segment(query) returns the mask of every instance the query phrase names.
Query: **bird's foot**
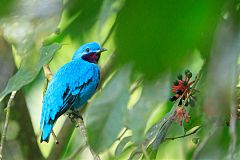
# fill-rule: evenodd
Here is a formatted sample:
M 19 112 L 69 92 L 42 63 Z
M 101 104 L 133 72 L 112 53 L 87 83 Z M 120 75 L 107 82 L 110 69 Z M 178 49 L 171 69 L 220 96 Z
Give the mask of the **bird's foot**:
M 83 122 L 83 118 L 80 113 L 81 112 L 75 111 L 73 111 L 69 113 L 68 116 L 72 122 L 74 122 L 77 124 L 74 126 L 78 127 L 80 126 L 75 122 L 77 122 L 77 119 L 81 119 Z

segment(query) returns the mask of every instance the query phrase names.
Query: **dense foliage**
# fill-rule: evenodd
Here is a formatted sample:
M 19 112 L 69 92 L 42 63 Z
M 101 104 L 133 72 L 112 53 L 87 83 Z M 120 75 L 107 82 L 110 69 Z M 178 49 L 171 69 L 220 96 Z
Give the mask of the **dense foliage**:
M 204 0 L 200 1 L 192 0 L 149 0 L 64 0 L 19 0 L 0 1 L 6 5 L 0 5 L 0 123 L 2 127 L 6 122 L 5 116 L 10 114 L 5 142 L 3 146 L 3 159 L 74 159 L 91 159 L 95 158 L 108 159 L 240 159 L 240 154 L 238 110 L 239 104 L 239 55 L 240 51 L 239 26 L 239 8 L 240 2 L 236 0 Z M 98 90 L 81 111 L 86 129 L 86 134 L 65 116 L 61 117 L 54 127 L 59 144 L 55 144 L 52 136 L 49 143 L 39 143 L 40 130 L 39 125 L 41 111 L 43 91 L 46 86 L 43 66 L 49 65 L 53 73 L 61 66 L 70 60 L 74 52 L 80 45 L 92 41 L 96 41 L 109 51 L 102 55 L 99 64 L 101 68 L 101 83 Z M 8 104 L 9 96 L 13 91 L 17 91 L 10 109 L 4 109 Z M 3 138 L 5 127 L 1 128 L 0 134 Z

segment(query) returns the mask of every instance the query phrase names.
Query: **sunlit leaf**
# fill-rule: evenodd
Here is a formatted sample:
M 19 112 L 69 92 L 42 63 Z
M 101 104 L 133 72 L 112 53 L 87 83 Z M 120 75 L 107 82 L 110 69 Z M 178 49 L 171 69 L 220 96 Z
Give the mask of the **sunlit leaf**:
M 155 139 L 151 145 L 153 146 L 151 146 L 153 150 L 157 150 L 157 149 L 159 146 L 164 140 L 169 128 L 172 124 L 173 122 L 173 118 L 172 118 L 174 114 L 171 114 L 169 117 L 169 119 L 164 124 L 159 131 Z
M 56 43 L 53 44 L 48 46 L 41 47 L 40 54 L 32 53 L 26 56 L 22 61 L 19 69 L 15 75 L 9 79 L 9 80 L 6 87 L 0 94 L 0 101 L 8 94 L 13 91 L 16 90 L 18 90 L 23 86 L 31 82 L 37 75 L 42 68 L 42 66 L 49 63 L 56 52 L 58 50 L 61 48 L 61 45 Z
M 139 143 L 143 142 L 144 138 L 145 126 L 146 128 L 147 121 L 152 112 L 157 106 L 159 104 L 165 102 L 168 98 L 168 94 L 169 84 L 163 79 L 161 79 L 156 82 L 150 85 L 144 85 L 143 88 L 142 94 L 139 101 L 133 107 L 129 112 L 127 120 L 128 126 L 133 132 L 133 140 L 138 143 Z
M 160 121 L 155 124 L 147 131 L 145 141 L 144 139 L 144 143 L 138 146 L 131 154 L 129 159 L 138 159 L 142 156 L 143 152 L 142 154 L 142 148 L 141 150 L 142 145 L 144 145 L 147 149 L 148 153 L 150 156 L 150 158 L 153 158 L 155 154 L 156 152 L 157 154 L 157 150 L 153 150 L 151 147 L 153 146 L 149 146 L 156 138 L 161 130 L 162 126 L 163 128 L 165 124 L 169 121 L 171 114 L 169 113 L 167 113 Z
M 88 135 L 90 145 L 96 152 L 100 152 L 104 150 L 114 143 L 118 134 L 123 127 L 124 114 L 126 113 L 127 105 L 129 99 L 130 75 L 130 69 L 127 67 L 122 68 L 110 81 L 102 91 L 96 97 L 93 102 L 91 102 L 87 109 L 86 114 L 86 127 Z
M 171 113 L 167 113 L 160 121 L 155 124 L 147 131 L 146 136 L 146 140 L 144 141 L 149 141 L 149 142 L 154 140 L 156 137 L 159 131 L 164 124 L 169 120 L 170 114 Z

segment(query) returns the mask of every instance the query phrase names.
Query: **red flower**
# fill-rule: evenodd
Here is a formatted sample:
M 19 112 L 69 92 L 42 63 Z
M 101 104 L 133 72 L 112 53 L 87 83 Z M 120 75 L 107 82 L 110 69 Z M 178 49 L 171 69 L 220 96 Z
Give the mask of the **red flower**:
M 182 125 L 183 119 L 187 122 L 189 121 L 190 116 L 186 113 L 186 109 L 182 106 L 181 106 L 177 107 L 177 109 L 175 110 L 175 114 L 173 118 L 178 124 L 178 121 L 180 125 Z
M 175 81 L 173 86 L 172 87 L 172 92 L 177 94 L 170 98 L 171 101 L 173 101 L 177 100 L 183 93 L 182 100 L 185 100 L 190 92 L 191 86 L 194 82 L 195 81 L 189 82 L 192 76 L 192 73 L 188 70 L 186 70 L 185 73 L 185 77 L 183 78 L 182 74 L 178 75 L 178 80 Z

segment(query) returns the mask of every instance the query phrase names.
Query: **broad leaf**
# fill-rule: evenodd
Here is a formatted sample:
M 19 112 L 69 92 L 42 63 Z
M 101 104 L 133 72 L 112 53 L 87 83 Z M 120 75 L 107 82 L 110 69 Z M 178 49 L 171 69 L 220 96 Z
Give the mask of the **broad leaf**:
M 137 142 L 138 143 L 142 143 L 144 139 L 145 130 L 147 122 L 154 109 L 156 108 L 158 104 L 165 102 L 168 98 L 169 92 L 168 93 L 169 84 L 163 79 L 161 79 L 156 82 L 150 85 L 144 85 L 143 88 L 142 94 L 139 101 L 133 107 L 129 112 L 127 122 L 128 127 L 133 131 L 133 141 Z
M 110 81 L 102 91 L 102 92 L 98 94 L 94 100 L 90 104 L 87 109 L 86 114 L 86 127 L 88 135 L 90 145 L 96 152 L 100 152 L 111 146 L 115 141 L 118 134 L 123 127 L 124 114 L 126 113 L 127 105 L 129 99 L 130 75 L 130 69 L 127 67 L 122 68 Z
M 13 7 L 16 0 L 2 0 L 1 3 L 5 5 L 0 5 L 0 17 L 4 16 L 10 13 L 11 8 Z
M 156 137 L 160 135 L 159 134 L 163 132 L 164 125 L 171 119 L 171 112 L 170 112 L 166 114 L 160 121 L 155 124 L 149 129 L 148 130 L 146 134 L 146 137 L 143 144 L 139 145 L 131 154 L 129 158 L 130 159 L 139 159 L 142 155 L 142 145 L 147 148 L 147 151 L 150 156 L 153 157 L 153 154 L 158 152 L 156 151 L 158 150 L 153 150 L 151 144 L 151 143 L 155 141 Z M 164 130 L 165 132 L 168 130 Z M 164 140 L 163 138 L 162 140 Z
M 26 56 L 22 61 L 19 69 L 15 75 L 9 79 L 9 80 L 6 87 L 0 94 L 0 101 L 8 94 L 13 91 L 15 90 L 19 90 L 20 88 L 34 80 L 37 75 L 42 68 L 42 66 L 49 63 L 56 52 L 58 50 L 61 48 L 61 45 L 56 43 L 53 44 L 48 46 L 41 47 L 40 54 L 32 53 Z
M 118 24 L 115 38 L 117 46 L 117 59 L 119 63 L 128 63 L 133 61 L 135 64 L 135 69 L 142 72 L 146 75 L 146 78 L 154 78 L 168 70 L 178 71 L 188 59 L 193 52 L 193 49 L 198 48 L 206 55 L 209 53 L 211 42 L 212 44 L 212 39 L 216 25 L 221 15 L 221 11 L 224 0 L 201 0 L 203 1 L 187 0 L 182 1 L 172 0 L 168 1 L 164 0 L 150 0 L 152 1 L 140 0 L 136 1 L 132 0 L 127 0 L 119 14 L 117 20 L 117 24 Z

